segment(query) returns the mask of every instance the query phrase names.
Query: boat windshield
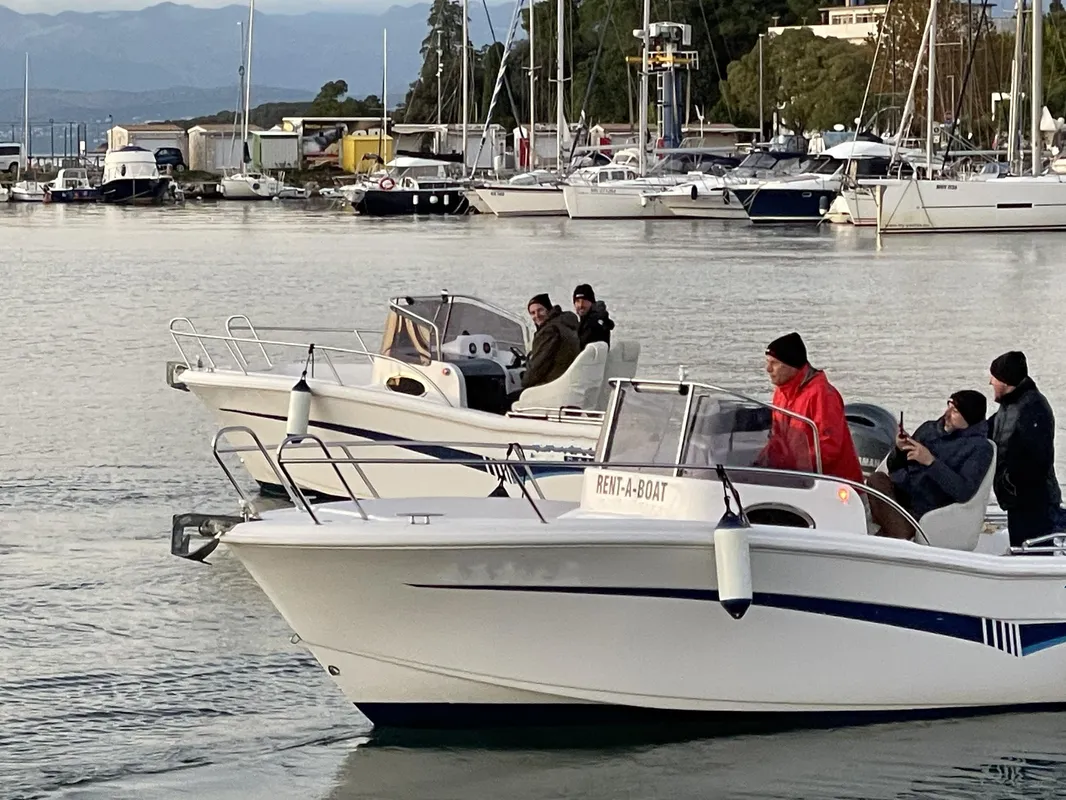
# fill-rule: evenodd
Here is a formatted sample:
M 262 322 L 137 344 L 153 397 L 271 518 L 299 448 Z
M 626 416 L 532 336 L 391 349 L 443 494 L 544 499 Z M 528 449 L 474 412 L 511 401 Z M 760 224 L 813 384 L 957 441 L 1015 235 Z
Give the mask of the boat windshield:
M 806 171 L 809 174 L 832 175 L 838 172 L 845 163 L 841 160 L 825 156 L 818 156 L 811 160 L 808 165 Z
M 411 363 L 427 364 L 442 360 L 441 346 L 460 335 L 479 334 L 493 336 L 501 352 L 513 347 L 523 354 L 527 351 L 526 329 L 520 320 L 504 311 L 475 298 L 451 295 L 394 298 L 391 302 L 385 326 L 381 352 L 385 356 Z
M 780 418 L 785 412 L 769 404 L 720 388 L 688 383 L 627 381 L 620 384 L 612 418 L 605 425 L 599 460 L 609 464 L 646 464 L 635 471 L 710 478 L 713 470 L 676 468 L 678 464 L 699 467 L 757 465 L 811 472 L 817 471 L 811 452 L 811 433 L 817 430 L 811 422 L 801 417 Z M 780 422 L 774 424 L 774 411 L 779 411 Z

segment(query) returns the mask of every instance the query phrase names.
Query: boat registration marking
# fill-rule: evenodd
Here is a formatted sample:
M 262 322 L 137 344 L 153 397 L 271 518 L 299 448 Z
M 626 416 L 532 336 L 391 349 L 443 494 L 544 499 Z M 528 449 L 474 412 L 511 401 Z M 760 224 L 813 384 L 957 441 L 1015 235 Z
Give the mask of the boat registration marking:
M 654 502 L 665 502 L 665 496 L 668 485 L 667 481 L 598 474 L 596 481 L 596 494 L 630 499 L 647 500 Z

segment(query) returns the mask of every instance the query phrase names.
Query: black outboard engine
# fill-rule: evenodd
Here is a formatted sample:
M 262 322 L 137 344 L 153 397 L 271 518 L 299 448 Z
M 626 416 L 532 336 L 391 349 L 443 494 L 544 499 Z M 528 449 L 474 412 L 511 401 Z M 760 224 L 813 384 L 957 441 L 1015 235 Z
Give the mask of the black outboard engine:
M 894 415 L 883 407 L 867 403 L 855 403 L 845 405 L 845 416 L 864 475 L 870 476 L 895 446 L 895 440 L 898 430 L 898 420 Z

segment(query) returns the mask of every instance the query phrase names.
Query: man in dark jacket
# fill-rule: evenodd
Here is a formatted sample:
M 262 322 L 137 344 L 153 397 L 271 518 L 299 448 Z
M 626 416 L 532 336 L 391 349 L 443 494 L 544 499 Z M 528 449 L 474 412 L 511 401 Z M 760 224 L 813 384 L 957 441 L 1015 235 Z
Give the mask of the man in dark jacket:
M 581 284 L 574 289 L 573 302 L 576 314 L 580 319 L 578 331 L 580 346 L 582 350 L 589 344 L 595 342 L 603 342 L 610 346 L 611 331 L 615 328 L 614 322 L 609 317 L 605 302 L 596 300 L 594 289 L 588 284 Z
M 964 390 L 952 394 L 943 417 L 922 424 L 911 436 L 900 430 L 896 440 L 896 447 L 889 456 L 887 463 L 888 475 L 879 472 L 869 476 L 868 485 L 894 499 L 918 520 L 928 512 L 955 503 L 964 503 L 972 500 L 992 464 L 993 449 L 987 440 L 986 399 L 980 392 Z M 912 539 L 915 533 L 913 526 L 888 504 L 878 498 L 869 496 L 872 519 L 881 526 L 880 535 L 893 538 Z
M 998 503 L 1007 513 L 1009 534 L 1012 545 L 1019 546 L 1026 540 L 1052 533 L 1061 502 L 1061 492 L 1054 470 L 1054 416 L 1050 405 L 1029 376 L 1026 357 L 1021 351 L 1011 351 L 995 359 L 990 366 L 990 381 L 999 410 L 990 420 L 990 437 L 998 450 L 994 490 Z
M 548 383 L 563 375 L 580 352 L 578 333 L 579 320 L 572 312 L 563 312 L 559 306 L 553 306 L 547 294 L 539 294 L 532 298 L 527 305 L 527 310 L 537 329 L 533 339 L 526 369 L 522 377 L 523 389 Z

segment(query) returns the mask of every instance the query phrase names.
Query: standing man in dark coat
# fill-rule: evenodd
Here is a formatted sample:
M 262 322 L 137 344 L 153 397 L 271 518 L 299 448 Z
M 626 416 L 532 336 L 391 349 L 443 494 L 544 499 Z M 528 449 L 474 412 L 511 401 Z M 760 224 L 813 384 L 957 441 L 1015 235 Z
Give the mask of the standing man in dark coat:
M 1055 424 L 1052 409 L 1029 375 L 1026 357 L 1021 351 L 1012 351 L 995 358 L 990 367 L 990 384 L 1000 408 L 989 420 L 990 437 L 997 449 L 996 473 L 993 486 L 998 503 L 1007 513 L 1011 545 L 1020 546 L 1026 539 L 1052 534 L 1061 503 L 1061 492 L 1054 470 L 1054 444 Z
M 527 367 L 522 377 L 522 389 L 530 388 L 550 382 L 563 375 L 580 352 L 578 336 L 578 318 L 571 312 L 563 312 L 559 306 L 552 304 L 547 293 L 535 295 L 528 303 L 527 310 L 536 328 L 529 355 Z
M 576 287 L 573 294 L 573 302 L 576 314 L 580 319 L 578 331 L 580 346 L 582 350 L 589 344 L 595 342 L 603 342 L 610 346 L 611 331 L 615 328 L 614 322 L 609 317 L 605 302 L 596 300 L 594 289 L 588 284 L 581 284 Z

